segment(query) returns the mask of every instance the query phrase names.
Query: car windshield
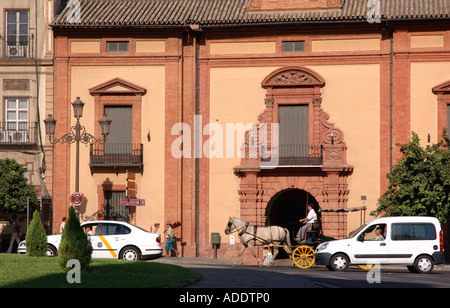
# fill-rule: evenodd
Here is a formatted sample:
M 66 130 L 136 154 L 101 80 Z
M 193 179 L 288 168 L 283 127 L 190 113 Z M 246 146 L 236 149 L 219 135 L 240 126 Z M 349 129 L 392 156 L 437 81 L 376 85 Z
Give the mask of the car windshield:
M 354 237 L 357 233 L 367 226 L 367 223 L 366 223 L 362 225 L 356 229 L 350 232 L 347 238 L 349 239 L 350 238 Z

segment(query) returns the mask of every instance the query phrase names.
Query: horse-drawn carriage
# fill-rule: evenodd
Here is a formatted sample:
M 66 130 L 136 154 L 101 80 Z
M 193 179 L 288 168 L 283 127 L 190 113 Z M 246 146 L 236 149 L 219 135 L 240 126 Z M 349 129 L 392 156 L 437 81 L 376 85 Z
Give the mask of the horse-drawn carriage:
M 230 217 L 227 226 L 225 230 L 225 234 L 229 234 L 236 231 L 240 237 L 242 246 L 238 259 L 239 259 L 247 247 L 249 248 L 253 255 L 260 265 L 262 264 L 255 252 L 254 246 L 268 246 L 273 247 L 274 251 L 273 257 L 269 264 L 272 265 L 278 253 L 278 248 L 282 248 L 289 254 L 292 261 L 297 267 L 304 268 L 308 268 L 313 265 L 315 261 L 314 257 L 315 249 L 321 242 L 319 235 L 319 229 L 317 224 L 313 224 L 311 230 L 306 230 L 307 238 L 305 241 L 301 242 L 296 241 L 298 245 L 291 245 L 290 234 L 289 229 L 278 226 L 259 227 L 252 225 L 238 218 Z

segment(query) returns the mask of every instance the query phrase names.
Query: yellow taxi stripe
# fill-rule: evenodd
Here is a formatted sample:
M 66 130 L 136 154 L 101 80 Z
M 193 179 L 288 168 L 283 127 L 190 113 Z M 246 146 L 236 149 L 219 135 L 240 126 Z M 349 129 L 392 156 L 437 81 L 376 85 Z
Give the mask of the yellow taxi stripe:
M 110 245 L 104 237 L 105 236 L 99 236 L 99 237 L 107 248 L 113 257 L 116 258 L 117 256 L 116 254 Z

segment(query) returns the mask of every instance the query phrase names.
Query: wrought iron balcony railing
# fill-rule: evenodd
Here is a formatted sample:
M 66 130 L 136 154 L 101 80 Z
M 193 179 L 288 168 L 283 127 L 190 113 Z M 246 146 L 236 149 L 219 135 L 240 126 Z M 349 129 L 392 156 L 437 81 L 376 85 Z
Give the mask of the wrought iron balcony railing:
M 34 35 L 29 36 L 15 35 L 13 36 L 1 37 L 2 47 L 2 57 L 9 59 L 30 59 L 34 58 Z
M 261 147 L 261 152 L 260 154 L 264 163 L 269 161 L 276 162 L 278 166 L 313 166 L 322 165 L 323 161 L 323 149 L 322 145 L 318 144 L 311 145 L 305 144 L 284 144 L 276 147 L 272 147 L 270 151 L 265 147 Z
M 143 144 L 137 143 L 96 143 L 94 144 L 90 144 L 90 163 L 91 171 L 93 167 L 112 167 L 116 168 L 121 167 L 135 167 L 142 168 L 143 164 Z
M 0 122 L 0 145 L 3 146 L 26 145 L 36 145 L 38 142 L 38 133 L 37 122 Z

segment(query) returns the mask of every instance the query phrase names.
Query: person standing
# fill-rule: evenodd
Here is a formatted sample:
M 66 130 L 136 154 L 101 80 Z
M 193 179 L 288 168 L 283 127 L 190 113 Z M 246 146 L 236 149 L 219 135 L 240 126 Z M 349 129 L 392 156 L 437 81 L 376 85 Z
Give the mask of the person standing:
M 12 221 L 13 229 L 11 237 L 11 239 L 9 247 L 7 251 L 7 253 L 11 253 L 13 246 L 15 240 L 19 246 L 20 242 L 20 235 L 21 237 L 20 230 L 20 225 L 16 215 L 14 214 L 12 217 Z
M 66 217 L 63 217 L 62 220 L 62 222 L 60 226 L 60 232 L 58 233 L 62 234 L 65 227 L 65 225 Z
M 155 223 L 154 225 L 155 229 L 154 229 L 153 233 L 160 234 L 159 230 L 160 224 L 161 223 Z
M 177 251 L 174 247 L 175 237 L 172 227 L 170 222 L 166 222 L 167 229 L 163 232 L 166 233 L 166 244 L 165 246 L 166 256 L 170 256 L 171 251 L 173 251 L 175 252 L 175 256 L 177 257 L 179 253 Z

